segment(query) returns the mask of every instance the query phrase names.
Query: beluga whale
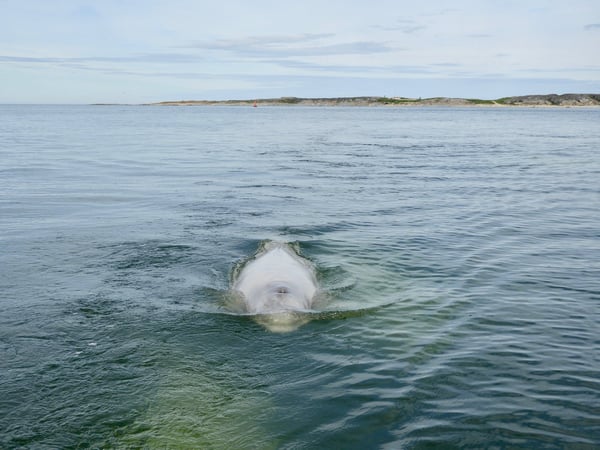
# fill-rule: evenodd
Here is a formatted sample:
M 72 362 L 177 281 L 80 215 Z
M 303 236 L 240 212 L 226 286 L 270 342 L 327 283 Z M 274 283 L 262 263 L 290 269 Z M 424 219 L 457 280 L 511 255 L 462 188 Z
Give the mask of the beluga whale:
M 232 292 L 243 312 L 254 316 L 255 320 L 269 330 L 275 332 L 282 332 L 293 331 L 308 321 L 311 312 L 319 291 L 314 266 L 310 261 L 304 258 L 289 244 L 272 241 L 264 242 L 255 255 L 233 272 Z

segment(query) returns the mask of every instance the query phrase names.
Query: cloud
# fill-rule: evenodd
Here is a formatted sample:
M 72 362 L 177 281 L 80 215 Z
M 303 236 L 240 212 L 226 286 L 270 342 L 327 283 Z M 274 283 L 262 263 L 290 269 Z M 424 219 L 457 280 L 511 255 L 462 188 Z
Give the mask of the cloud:
M 381 66 L 363 65 L 347 64 L 343 65 L 339 64 L 318 64 L 297 60 L 283 59 L 281 60 L 264 60 L 261 62 L 277 65 L 281 67 L 302 70 L 315 73 L 320 72 L 320 75 L 327 76 L 326 73 L 341 75 L 342 74 L 353 74 L 358 75 L 363 74 L 368 74 L 387 77 L 405 73 L 418 74 L 424 74 L 431 73 L 433 65 L 429 66 L 423 65 L 385 65 Z
M 593 24 L 589 24 L 585 25 L 584 29 L 587 30 L 600 30 L 600 23 L 591 23 Z
M 255 36 L 239 39 L 222 39 L 210 41 L 198 41 L 187 47 L 198 49 L 229 52 L 238 56 L 253 57 L 283 57 L 304 56 L 361 55 L 388 52 L 393 50 L 382 42 L 362 41 L 357 41 L 328 44 L 315 45 L 314 41 L 332 37 L 332 34 L 302 34 L 289 36 Z
M 386 26 L 380 25 L 375 25 L 370 28 L 372 28 L 384 31 L 399 31 L 406 34 L 412 34 L 418 31 L 426 29 L 427 27 L 412 20 L 397 19 L 397 25 Z
M 48 67 L 70 69 L 107 75 L 123 75 L 137 77 L 160 77 L 187 78 L 212 77 L 211 73 L 190 72 L 189 68 L 194 68 L 207 60 L 202 56 L 177 53 L 149 53 L 127 56 L 97 56 L 75 57 L 62 57 L 44 56 L 46 57 L 0 55 L 0 63 L 11 64 L 18 66 L 33 68 L 37 70 L 44 70 Z M 159 67 L 169 68 L 178 67 L 185 67 L 189 70 L 183 73 L 171 70 L 163 71 Z
M 209 41 L 198 41 L 189 46 L 195 48 L 222 49 L 229 50 L 251 48 L 278 47 L 283 45 L 310 42 L 334 36 L 333 34 L 306 34 L 288 35 L 275 35 L 253 36 L 237 39 L 220 39 Z
M 177 53 L 149 53 L 127 56 L 99 56 L 77 57 L 40 57 L 0 55 L 0 62 L 13 63 L 52 64 L 94 63 L 162 63 L 166 64 L 183 63 L 181 64 L 200 62 L 204 60 L 202 56 Z

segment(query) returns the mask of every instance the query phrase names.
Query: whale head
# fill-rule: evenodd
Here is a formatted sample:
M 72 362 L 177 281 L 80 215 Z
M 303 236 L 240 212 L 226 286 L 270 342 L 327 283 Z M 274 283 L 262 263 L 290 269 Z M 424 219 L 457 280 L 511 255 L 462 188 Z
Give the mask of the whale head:
M 256 320 L 271 331 L 290 331 L 297 328 L 307 321 L 305 313 L 311 309 L 317 290 L 317 284 L 313 266 L 310 262 L 299 255 L 287 244 L 269 243 L 241 268 L 235 279 L 232 287 L 233 291 L 240 295 L 246 312 L 256 316 Z

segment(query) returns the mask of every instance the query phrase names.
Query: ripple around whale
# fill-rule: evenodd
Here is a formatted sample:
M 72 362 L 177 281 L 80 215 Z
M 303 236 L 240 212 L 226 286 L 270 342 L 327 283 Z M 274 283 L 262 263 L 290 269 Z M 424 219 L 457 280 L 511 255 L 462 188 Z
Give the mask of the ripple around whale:
M 229 279 L 231 288 L 226 291 L 215 292 L 220 298 L 220 313 L 251 317 L 271 331 L 292 331 L 311 320 L 328 320 L 355 317 L 374 311 L 381 306 L 362 306 L 358 308 L 344 308 L 343 301 L 344 296 L 355 286 L 355 281 L 350 274 L 339 267 L 320 269 L 316 263 L 303 255 L 300 241 L 284 242 L 269 240 L 262 240 L 254 254 L 236 263 L 230 273 Z M 317 290 L 310 300 L 310 308 L 297 308 L 285 311 L 277 311 L 249 312 L 244 295 L 234 289 L 244 269 L 268 252 L 282 247 L 287 252 L 296 257 L 305 268 L 316 276 Z M 284 277 L 289 274 L 282 273 Z

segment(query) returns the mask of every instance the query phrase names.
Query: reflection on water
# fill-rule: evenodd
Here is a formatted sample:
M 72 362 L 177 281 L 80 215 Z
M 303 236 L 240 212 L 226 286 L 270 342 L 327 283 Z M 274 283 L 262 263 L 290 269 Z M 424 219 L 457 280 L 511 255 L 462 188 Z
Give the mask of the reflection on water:
M 378 448 L 449 447 L 592 448 L 599 440 L 600 364 L 598 360 L 599 242 L 600 145 L 599 110 L 561 109 L 212 108 L 6 106 L 0 107 L 0 188 L 4 194 L 0 200 L 0 345 L 3 379 L 0 400 L 0 448 L 126 447 L 165 448 Z M 233 274 L 266 240 L 289 242 L 314 265 L 323 297 L 294 332 L 272 333 L 228 302 Z

